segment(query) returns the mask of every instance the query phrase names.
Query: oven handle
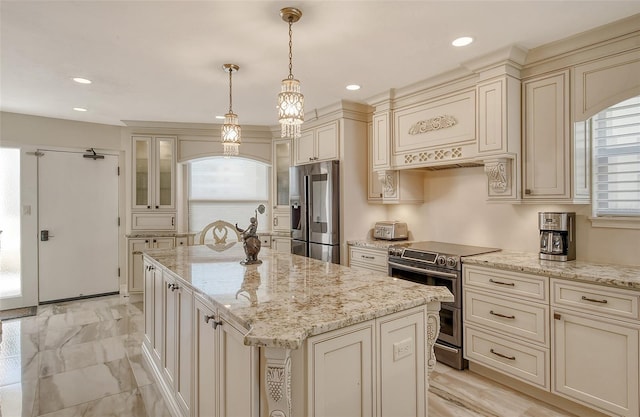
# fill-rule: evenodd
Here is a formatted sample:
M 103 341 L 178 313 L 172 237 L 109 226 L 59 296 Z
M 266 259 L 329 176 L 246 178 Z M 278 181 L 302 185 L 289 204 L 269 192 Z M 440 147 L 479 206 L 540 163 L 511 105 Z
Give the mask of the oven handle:
M 426 275 L 432 275 L 440 277 L 450 278 L 457 279 L 458 275 L 454 273 L 448 273 L 436 271 L 435 270 L 418 268 L 400 264 L 393 262 L 388 262 L 388 265 L 392 267 L 397 267 L 398 269 L 402 269 L 415 272 L 422 273 Z
M 434 345 L 441 349 L 454 353 L 458 353 L 459 349 L 449 347 L 442 344 L 436 342 Z

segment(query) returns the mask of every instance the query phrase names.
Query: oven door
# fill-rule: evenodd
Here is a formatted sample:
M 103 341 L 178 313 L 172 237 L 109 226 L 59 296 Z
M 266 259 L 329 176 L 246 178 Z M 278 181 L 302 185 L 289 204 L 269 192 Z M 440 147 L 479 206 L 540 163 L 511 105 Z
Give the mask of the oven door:
M 388 265 L 388 270 L 389 276 L 406 280 L 426 285 L 435 286 L 443 286 L 447 287 L 454 297 L 454 302 L 450 303 L 442 303 L 442 306 L 452 306 L 457 308 L 461 308 L 461 280 L 459 271 L 443 270 L 437 270 L 433 268 L 402 264 L 389 260 Z
M 461 309 L 442 303 L 440 313 L 439 311 L 440 325 L 440 332 L 437 339 L 457 347 L 462 347 L 462 318 Z

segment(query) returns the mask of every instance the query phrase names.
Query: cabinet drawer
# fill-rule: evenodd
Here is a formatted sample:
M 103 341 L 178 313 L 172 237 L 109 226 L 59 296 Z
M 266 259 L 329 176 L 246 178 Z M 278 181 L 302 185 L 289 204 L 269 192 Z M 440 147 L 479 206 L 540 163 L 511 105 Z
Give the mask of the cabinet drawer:
M 585 311 L 593 312 L 625 318 L 634 320 L 638 320 L 638 306 L 640 293 L 629 290 L 629 291 L 595 285 L 577 283 L 553 279 L 552 282 L 552 291 L 553 297 L 552 304 L 559 306 L 563 306 L 575 308 Z
M 179 237 L 175 238 L 175 245 L 176 247 L 181 246 L 188 246 L 188 238 L 186 237 Z
M 175 213 L 171 212 L 172 213 L 132 213 L 132 217 L 131 230 L 175 230 Z
M 519 301 L 512 301 L 498 297 L 478 293 L 464 289 L 464 320 L 468 323 L 473 323 L 484 326 L 518 337 L 543 344 L 547 344 L 548 336 L 549 308 L 545 305 L 526 304 Z
M 463 269 L 464 281 L 464 286 L 468 288 L 488 289 L 494 291 L 498 291 L 505 295 L 521 297 L 539 301 L 548 301 L 548 278 L 541 276 L 500 270 L 475 266 L 470 266 L 464 265 Z
M 374 250 L 365 248 L 357 247 L 351 247 L 349 255 L 350 263 L 357 263 L 366 265 L 377 270 L 382 270 L 387 271 L 388 267 L 387 262 L 387 255 L 386 251 L 378 250 Z
M 491 335 L 480 330 L 465 325 L 464 334 L 465 341 L 464 348 L 464 355 L 468 360 L 473 361 L 538 387 L 548 390 L 550 385 L 550 358 L 548 349 L 533 347 L 499 337 Z

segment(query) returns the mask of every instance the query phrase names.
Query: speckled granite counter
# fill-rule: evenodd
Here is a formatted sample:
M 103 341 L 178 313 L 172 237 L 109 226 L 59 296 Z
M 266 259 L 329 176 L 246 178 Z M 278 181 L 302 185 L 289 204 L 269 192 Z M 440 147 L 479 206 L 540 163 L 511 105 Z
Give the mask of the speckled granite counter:
M 386 250 L 390 246 L 395 244 L 404 243 L 409 243 L 414 241 L 404 240 L 397 241 L 381 240 L 364 239 L 362 240 L 351 240 L 347 241 L 347 245 L 356 246 L 374 249 Z
M 540 260 L 537 253 L 528 253 L 509 251 L 497 252 L 467 257 L 463 259 L 463 264 L 472 264 L 502 269 L 511 271 L 524 272 L 548 276 L 554 278 L 560 278 L 629 289 L 640 290 L 640 266 L 626 266 L 578 261 L 561 262 Z
M 245 337 L 245 344 L 251 345 L 295 349 L 299 348 L 307 337 L 404 310 L 433 301 L 453 301 L 451 293 L 445 287 L 430 287 L 388 277 L 384 275 L 350 268 L 290 254 L 279 253 L 263 247 L 259 257 L 264 262 L 259 265 L 244 266 L 239 263 L 246 255 L 239 244 L 222 252 L 216 252 L 205 245 L 146 251 L 145 253 L 183 280 L 196 291 L 219 306 L 225 307 L 233 318 L 250 330 Z
M 183 237 L 191 237 L 195 236 L 195 233 L 181 233 L 168 231 L 166 232 L 156 231 L 158 232 L 148 231 L 143 232 L 133 232 L 124 236 L 127 238 L 143 238 L 166 237 L 174 237 L 178 238 Z

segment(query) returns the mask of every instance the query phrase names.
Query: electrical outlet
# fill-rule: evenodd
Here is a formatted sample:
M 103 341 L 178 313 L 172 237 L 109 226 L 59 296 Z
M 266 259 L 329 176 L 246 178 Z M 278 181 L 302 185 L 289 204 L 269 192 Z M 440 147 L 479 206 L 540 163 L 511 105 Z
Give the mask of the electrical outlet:
M 408 338 L 401 341 L 394 343 L 393 348 L 393 360 L 396 361 L 408 356 L 411 356 L 413 353 L 414 342 L 412 338 Z

